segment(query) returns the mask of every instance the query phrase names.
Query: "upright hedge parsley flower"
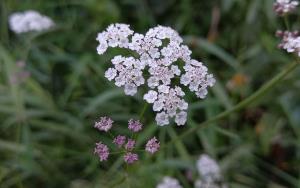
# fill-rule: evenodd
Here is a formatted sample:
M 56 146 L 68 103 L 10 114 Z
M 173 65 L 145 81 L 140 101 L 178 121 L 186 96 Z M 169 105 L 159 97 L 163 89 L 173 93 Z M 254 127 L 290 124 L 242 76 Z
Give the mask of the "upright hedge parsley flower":
M 276 35 L 282 39 L 281 43 L 279 44 L 279 48 L 286 50 L 289 53 L 296 53 L 299 57 L 300 55 L 300 39 L 299 32 L 297 31 L 292 32 L 286 31 L 277 31 Z
M 99 156 L 100 161 L 106 161 L 108 158 L 109 154 L 109 150 L 107 146 L 101 142 L 97 142 L 99 143 L 96 143 L 96 146 L 94 152 L 96 154 Z
M 117 147 L 118 152 L 115 153 L 123 153 L 123 157 L 124 161 L 128 164 L 132 164 L 138 161 L 139 157 L 137 153 L 143 151 L 138 149 L 136 145 L 136 140 L 132 133 L 131 137 L 127 137 L 123 135 L 120 135 L 114 136 L 112 132 L 110 132 L 109 135 L 112 139 L 112 143 L 116 145 Z M 102 161 L 106 161 L 108 158 L 110 153 L 109 150 L 108 146 L 102 143 L 103 142 L 97 142 L 94 151 L 94 153 L 98 155 L 101 162 Z M 101 131 L 108 132 L 113 126 L 113 120 L 108 117 L 101 117 L 99 121 L 95 123 L 94 127 L 99 130 Z M 144 152 L 145 151 L 152 154 L 153 154 L 159 150 L 160 144 L 156 137 L 153 137 L 153 138 L 147 141 Z M 142 130 L 143 127 L 140 121 L 131 119 L 128 122 L 128 129 L 133 133 L 136 133 Z
M 135 140 L 131 139 L 128 139 L 128 140 L 125 146 L 125 149 L 130 151 L 134 149 L 136 143 Z
M 198 171 L 202 178 L 208 181 L 220 180 L 221 174 L 220 168 L 216 161 L 212 159 L 212 158 L 205 154 L 204 154 L 199 157 L 199 158 L 196 165 L 197 165 L 197 167 Z
M 124 161 L 129 164 L 131 164 L 137 161 L 138 161 L 138 155 L 134 153 L 129 152 L 125 154 L 124 157 Z
M 213 75 L 208 73 L 208 69 L 200 62 L 191 58 L 191 52 L 187 46 L 182 44 L 183 41 L 177 32 L 169 27 L 159 26 L 149 29 L 145 35 L 137 33 L 130 29 L 129 25 L 116 23 L 111 25 L 104 31 L 98 34 L 97 39 L 99 43 L 97 50 L 99 55 L 105 53 L 109 47 L 125 48 L 138 54 L 138 57 L 126 57 L 119 55 L 115 56 L 111 61 L 112 65 L 105 73 L 105 77 L 110 81 L 114 80 L 116 86 L 123 87 L 126 95 L 132 96 L 136 94 L 140 86 L 144 85 L 148 85 L 148 90 L 143 97 L 146 102 L 153 104 L 153 110 L 157 113 L 155 118 L 158 125 L 166 125 L 170 123 L 170 118 L 174 118 L 176 125 L 182 125 L 186 124 L 188 103 L 183 98 L 185 94 L 182 90 L 182 86 L 187 86 L 189 90 L 195 93 L 199 99 L 204 99 L 208 93 L 207 88 L 213 86 L 215 82 Z M 175 78 L 180 78 L 180 83 L 174 81 Z
M 19 12 L 11 14 L 9 18 L 9 25 L 11 30 L 18 34 L 33 31 L 41 31 L 49 29 L 55 25 L 53 21 L 48 17 L 40 14 L 39 12 L 33 10 L 29 10 L 24 12 Z
M 153 154 L 158 151 L 160 147 L 160 142 L 155 138 L 157 137 L 154 137 L 147 142 L 145 150 L 150 153 Z
M 155 187 L 158 188 L 182 188 L 182 187 L 177 179 L 167 176 L 165 176 L 162 181 L 163 182 L 161 182 Z
M 118 147 L 119 148 L 120 148 L 125 144 L 126 140 L 126 136 L 118 135 L 118 136 L 114 138 L 113 143 L 117 145 Z
M 273 6 L 274 8 L 274 10 L 278 15 L 283 16 L 291 12 L 295 11 L 298 5 L 299 5 L 299 1 L 295 0 L 276 0 L 276 1 Z
M 194 188 L 204 188 L 208 187 L 217 188 L 226 188 L 228 187 L 224 181 L 223 180 L 223 179 L 220 168 L 216 161 L 207 155 L 206 154 L 202 154 L 197 161 L 196 166 L 201 177 L 200 178 L 196 180 Z
M 101 117 L 99 121 L 97 123 L 96 121 L 94 127 L 101 131 L 103 131 L 108 132 L 112 127 L 113 122 L 110 118 L 106 117 Z
M 138 132 L 142 130 L 142 126 L 143 126 L 139 120 L 136 120 L 130 119 L 128 123 L 128 129 L 134 132 Z

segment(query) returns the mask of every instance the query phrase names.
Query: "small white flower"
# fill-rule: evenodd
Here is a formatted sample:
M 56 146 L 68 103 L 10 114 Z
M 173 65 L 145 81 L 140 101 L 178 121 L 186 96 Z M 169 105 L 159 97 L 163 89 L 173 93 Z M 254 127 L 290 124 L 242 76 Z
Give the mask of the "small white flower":
M 154 111 L 158 112 L 162 110 L 164 106 L 164 101 L 162 100 L 158 100 L 154 102 L 153 105 L 153 111 Z
M 168 115 L 164 112 L 159 113 L 157 114 L 155 119 L 156 119 L 157 124 L 161 126 L 168 125 L 169 123 L 169 119 Z
M 183 100 L 180 100 L 178 103 L 178 108 L 181 110 L 187 110 L 188 108 L 188 103 Z
M 155 77 L 151 77 L 146 81 L 148 82 L 148 86 L 151 88 L 156 88 L 154 87 L 159 86 L 159 80 Z
M 112 68 L 109 68 L 105 73 L 105 77 L 110 81 L 114 79 L 116 77 L 117 73 L 116 69 Z
M 179 66 L 173 65 L 172 64 L 171 69 L 175 75 L 179 76 L 181 73 L 180 69 L 177 67 Z
M 149 103 L 154 103 L 157 98 L 157 92 L 152 90 L 149 91 L 149 92 L 144 95 L 144 99 Z
M 162 93 L 169 93 L 170 87 L 165 85 L 159 85 L 158 87 L 158 91 Z
M 184 125 L 186 123 L 187 117 L 187 113 L 184 111 L 179 112 L 181 113 L 176 114 L 175 121 L 177 124 L 178 125 Z
M 124 88 L 125 94 L 128 95 L 132 96 L 136 94 L 137 92 L 137 87 L 133 84 L 126 84 Z

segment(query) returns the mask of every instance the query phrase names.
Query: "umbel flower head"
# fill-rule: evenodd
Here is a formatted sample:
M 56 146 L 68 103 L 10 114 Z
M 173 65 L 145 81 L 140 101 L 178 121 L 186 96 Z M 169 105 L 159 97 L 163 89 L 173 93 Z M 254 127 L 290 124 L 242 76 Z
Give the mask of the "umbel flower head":
M 278 46 L 280 48 L 285 50 L 289 53 L 296 53 L 299 57 L 300 55 L 300 39 L 299 32 L 297 31 L 292 32 L 288 31 L 278 31 L 277 30 L 276 35 L 282 39 L 281 42 Z
M 173 178 L 174 177 L 165 176 L 162 181 L 163 182 L 161 182 L 155 187 L 158 188 L 182 188 L 182 187 L 177 179 Z
M 153 154 L 158 151 L 160 147 L 160 143 L 156 138 L 156 137 L 151 138 L 153 139 L 148 140 L 148 142 L 147 142 L 145 150 L 150 153 Z
M 142 125 L 139 120 L 135 120 L 131 119 L 128 121 L 128 129 L 134 132 L 140 132 L 138 131 L 142 130 Z
M 224 181 L 223 180 L 223 179 L 220 168 L 217 162 L 206 154 L 202 154 L 197 161 L 196 166 L 197 169 L 199 174 L 201 177 L 195 181 L 194 187 L 197 188 L 226 188 L 228 187 Z
M 125 154 L 124 157 L 124 161 L 129 164 L 131 164 L 135 162 L 136 161 L 138 161 L 138 155 L 134 153 L 129 152 Z
M 197 167 L 197 169 L 203 180 L 204 179 L 205 181 L 209 181 L 211 182 L 217 180 L 219 180 L 221 177 L 221 173 L 220 168 L 216 161 L 212 159 L 212 158 L 205 154 L 202 154 L 197 161 L 196 165 Z
M 99 121 L 95 122 L 95 123 L 94 127 L 101 131 L 103 131 L 108 132 L 112 127 L 113 121 L 108 117 L 101 117 Z
M 134 135 L 131 135 L 131 137 L 127 137 L 123 135 L 119 135 L 115 136 L 114 137 L 112 133 L 109 133 L 112 138 L 112 142 L 120 152 L 124 154 L 123 157 L 124 161 L 128 164 L 132 164 L 139 160 L 139 156 L 136 151 L 140 151 L 142 150 L 137 150 L 136 141 Z M 95 128 L 102 132 L 107 132 L 113 128 L 113 121 L 111 118 L 107 117 L 100 117 L 99 121 L 95 123 L 94 128 Z M 109 150 L 108 146 L 104 144 L 100 141 L 100 142 L 96 143 L 96 148 L 95 146 L 94 153 L 99 156 L 100 161 L 106 161 L 108 158 L 110 153 Z M 160 148 L 160 144 L 158 140 L 156 137 L 152 137 L 154 138 L 149 139 L 146 144 L 144 150 L 145 151 L 151 154 L 152 154 L 156 153 L 159 149 Z M 129 119 L 128 124 L 128 128 L 132 133 L 137 134 L 137 132 L 141 131 L 143 127 L 142 123 L 138 120 Z
M 96 143 L 96 146 L 94 150 L 94 153 L 98 155 L 100 160 L 101 161 L 105 161 L 107 160 L 109 155 L 109 151 L 108 146 L 107 146 L 101 142 L 97 142 L 99 143 Z
M 132 96 L 136 94 L 140 86 L 147 85 L 148 90 L 143 97 L 146 102 L 153 104 L 153 110 L 157 113 L 155 118 L 158 125 L 166 125 L 170 123 L 170 118 L 174 118 L 177 125 L 182 125 L 186 124 L 188 103 L 183 98 L 185 94 L 181 88 L 186 85 L 189 90 L 195 93 L 198 98 L 204 99 L 208 93 L 206 88 L 214 86 L 215 80 L 212 75 L 208 73 L 208 69 L 200 62 L 191 58 L 191 52 L 187 46 L 182 44 L 183 41 L 177 32 L 169 27 L 159 26 L 149 29 L 145 35 L 137 33 L 130 29 L 129 25 L 116 23 L 111 25 L 104 31 L 98 34 L 97 38 L 98 44 L 97 51 L 100 55 L 106 52 L 109 47 L 125 48 L 138 55 L 126 57 L 119 55 L 115 56 L 111 61 L 112 65 L 105 73 L 105 77 L 110 81 L 114 81 L 116 86 L 123 87 L 126 95 Z M 176 77 L 179 82 L 175 82 Z
M 53 21 L 53 20 L 46 16 L 42 15 L 38 12 L 33 10 L 29 10 L 24 12 L 19 12 L 11 14 L 9 18 L 9 25 L 11 30 L 18 34 L 33 31 L 41 31 L 46 30 L 54 26 L 55 25 Z
M 295 10 L 299 4 L 300 3 L 296 0 L 276 0 L 276 1 L 273 6 L 274 10 L 278 15 L 283 16 L 291 12 L 295 11 Z

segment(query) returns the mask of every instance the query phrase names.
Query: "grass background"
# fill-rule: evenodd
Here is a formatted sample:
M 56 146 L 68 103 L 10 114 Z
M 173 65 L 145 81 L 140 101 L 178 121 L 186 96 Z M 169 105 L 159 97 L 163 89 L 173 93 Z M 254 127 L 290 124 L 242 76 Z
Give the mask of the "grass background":
M 109 65 L 109 60 L 120 51 L 112 50 L 102 56 L 96 55 L 96 35 L 112 23 L 119 22 L 131 24 L 133 30 L 143 33 L 157 24 L 170 26 L 179 32 L 193 51 L 193 57 L 204 62 L 217 79 L 217 83 L 209 92 L 209 96 L 204 100 L 198 100 L 192 93 L 186 97 L 190 104 L 188 121 L 185 127 L 168 126 L 160 127 L 155 125 L 153 112 L 148 107 L 143 118 L 145 129 L 139 136 L 139 144 L 144 144 L 145 140 L 155 135 L 160 138 L 162 144 L 176 137 L 186 130 L 230 108 L 256 90 L 265 82 L 282 70 L 285 65 L 293 61 L 293 57 L 276 48 L 279 41 L 274 35 L 276 30 L 285 28 L 283 20 L 275 16 L 272 10 L 273 0 L 121 0 L 1 0 L 0 5 L 0 132 L 0 187 L 71 187 L 153 187 L 166 175 L 177 177 L 184 187 L 192 187 L 193 183 L 185 177 L 186 171 L 192 171 L 194 179 L 198 178 L 194 163 L 200 154 L 206 153 L 215 158 L 220 164 L 225 180 L 230 187 L 238 188 L 283 187 L 300 187 L 300 69 L 296 70 L 270 92 L 247 108 L 205 128 L 161 151 L 153 157 L 141 156 L 142 160 L 128 169 L 129 173 L 128 178 L 124 179 L 124 170 L 121 159 L 117 156 L 111 157 L 107 163 L 100 163 L 93 153 L 94 142 L 101 140 L 108 143 L 110 137 L 93 129 L 93 122 L 100 116 L 107 115 L 112 117 L 118 124 L 114 130 L 117 133 L 126 133 L 126 123 L 128 119 L 138 117 L 143 108 L 142 91 L 134 97 L 125 96 L 123 91 L 104 78 L 104 72 Z M 47 32 L 16 35 L 9 30 L 7 20 L 11 13 L 30 9 L 37 10 L 55 20 L 57 27 Z M 26 69 L 32 76 L 18 84 L 11 84 L 8 79 L 19 70 L 16 64 L 18 60 L 26 61 Z M 300 29 L 298 11 L 290 17 L 291 29 Z

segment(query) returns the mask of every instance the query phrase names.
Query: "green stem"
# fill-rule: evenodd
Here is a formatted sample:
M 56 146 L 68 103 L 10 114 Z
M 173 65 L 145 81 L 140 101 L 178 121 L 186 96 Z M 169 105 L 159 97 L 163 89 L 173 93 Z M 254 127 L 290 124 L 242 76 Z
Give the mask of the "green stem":
M 203 128 L 217 121 L 226 117 L 235 112 L 239 111 L 244 108 L 246 107 L 264 95 L 283 79 L 287 75 L 296 68 L 299 64 L 298 62 L 294 62 L 290 64 L 278 74 L 276 76 L 266 83 L 258 90 L 250 96 L 236 105 L 232 108 L 223 112 L 208 120 L 200 124 L 199 126 L 193 127 L 189 129 L 175 139 L 173 139 L 161 148 L 166 147 L 173 143 L 178 139 L 182 139 L 187 136 L 201 128 Z
M 290 27 L 288 17 L 286 14 L 283 19 L 284 19 L 284 23 L 288 31 L 289 29 L 290 31 Z
M 148 105 L 148 103 L 145 103 L 141 112 L 139 116 L 139 120 L 142 121 L 142 119 L 147 109 Z

